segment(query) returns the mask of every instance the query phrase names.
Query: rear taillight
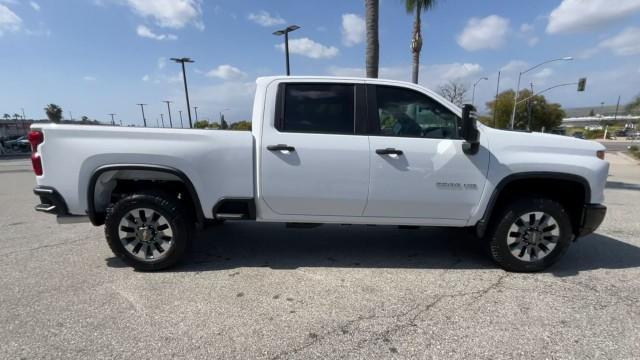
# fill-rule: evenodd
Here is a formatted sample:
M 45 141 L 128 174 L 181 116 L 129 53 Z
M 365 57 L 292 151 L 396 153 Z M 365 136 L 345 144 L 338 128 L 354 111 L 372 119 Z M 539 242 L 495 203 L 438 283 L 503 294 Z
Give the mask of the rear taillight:
M 39 144 L 43 143 L 44 139 L 44 135 L 41 131 L 37 131 L 33 130 L 34 131 L 30 131 L 27 137 L 30 144 L 32 153 L 31 156 L 32 165 L 34 173 L 38 176 L 42 175 L 43 173 L 42 163 L 40 155 L 38 152 L 38 148 Z

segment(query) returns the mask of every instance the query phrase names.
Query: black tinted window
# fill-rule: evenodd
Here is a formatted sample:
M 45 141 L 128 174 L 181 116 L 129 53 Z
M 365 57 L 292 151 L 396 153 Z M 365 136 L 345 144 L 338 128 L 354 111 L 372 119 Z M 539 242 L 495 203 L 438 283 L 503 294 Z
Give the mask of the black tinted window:
M 457 116 L 438 102 L 425 95 L 413 90 L 384 86 L 378 86 L 376 90 L 378 109 L 379 134 L 389 136 L 400 136 L 434 138 L 457 138 Z
M 330 84 L 286 84 L 284 100 L 284 117 L 279 130 L 293 132 L 349 134 L 354 134 L 354 85 Z

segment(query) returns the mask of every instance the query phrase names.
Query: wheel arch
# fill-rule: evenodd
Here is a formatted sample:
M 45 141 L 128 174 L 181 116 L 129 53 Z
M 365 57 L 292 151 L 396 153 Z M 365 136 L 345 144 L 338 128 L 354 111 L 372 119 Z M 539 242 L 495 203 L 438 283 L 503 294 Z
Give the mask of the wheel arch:
M 173 177 L 177 181 L 181 182 L 186 189 L 192 203 L 197 225 L 199 227 L 204 227 L 205 219 L 201 204 L 196 190 L 193 184 L 187 175 L 180 170 L 169 166 L 146 164 L 112 164 L 100 166 L 93 171 L 88 184 L 86 197 L 87 199 L 87 207 L 86 212 L 92 224 L 96 226 L 104 224 L 105 213 L 96 209 L 96 185 L 101 176 L 109 172 L 126 171 L 139 171 L 149 173 L 163 174 L 167 175 L 169 179 Z M 154 180 L 148 178 L 144 180 Z
M 519 186 L 535 184 L 548 185 L 562 185 L 560 187 L 572 189 L 570 193 L 562 194 L 563 199 L 567 199 L 572 198 L 575 202 L 578 198 L 581 203 L 579 207 L 576 205 L 572 206 L 572 220 L 576 233 L 582 219 L 582 206 L 589 203 L 591 196 L 591 189 L 588 181 L 583 177 L 579 175 L 569 173 L 549 172 L 524 172 L 511 174 L 503 178 L 494 189 L 490 197 L 482 217 L 476 224 L 476 236 L 483 237 L 490 223 L 492 216 L 504 200 L 508 199 L 510 195 L 521 194 L 525 193 Z M 542 190 L 531 191 L 530 194 L 558 194 L 559 190 L 548 187 Z M 571 188 L 572 185 L 577 187 Z

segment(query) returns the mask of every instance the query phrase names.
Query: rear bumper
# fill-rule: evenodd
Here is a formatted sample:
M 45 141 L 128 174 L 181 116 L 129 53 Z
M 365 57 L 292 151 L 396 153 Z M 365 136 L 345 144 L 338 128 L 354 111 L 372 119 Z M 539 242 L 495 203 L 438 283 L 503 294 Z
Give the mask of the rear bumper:
M 605 217 L 607 208 L 603 205 L 599 204 L 586 204 L 584 207 L 580 227 L 578 232 L 578 236 L 584 236 L 592 233 L 600 226 L 603 221 Z
M 68 209 L 65 200 L 55 188 L 46 186 L 36 186 L 33 190 L 34 194 L 40 198 L 40 204 L 35 206 L 35 210 L 41 212 L 58 215 L 59 216 L 69 216 Z
M 83 222 L 88 222 L 88 216 L 78 215 L 73 215 L 69 213 L 65 200 L 55 188 L 46 186 L 36 186 L 33 190 L 34 194 L 40 198 L 40 203 L 35 206 L 35 210 L 41 212 L 56 215 L 56 219 L 59 224 L 67 224 Z

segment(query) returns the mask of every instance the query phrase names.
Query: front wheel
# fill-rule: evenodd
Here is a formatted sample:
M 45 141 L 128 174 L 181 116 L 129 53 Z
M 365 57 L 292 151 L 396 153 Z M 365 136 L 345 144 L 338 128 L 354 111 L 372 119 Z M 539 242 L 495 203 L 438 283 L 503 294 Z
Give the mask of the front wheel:
M 497 215 L 497 220 L 489 233 L 488 244 L 490 254 L 495 262 L 507 271 L 522 272 L 533 272 L 545 269 L 555 263 L 567 250 L 573 238 L 573 233 L 570 217 L 566 210 L 557 202 L 546 198 L 521 198 L 503 208 Z
M 149 271 L 165 269 L 173 265 L 180 260 L 185 252 L 189 238 L 189 224 L 187 220 L 186 213 L 179 204 L 178 199 L 168 194 L 160 192 L 135 194 L 125 197 L 108 209 L 105 221 L 105 233 L 106 239 L 113 253 L 136 270 Z

